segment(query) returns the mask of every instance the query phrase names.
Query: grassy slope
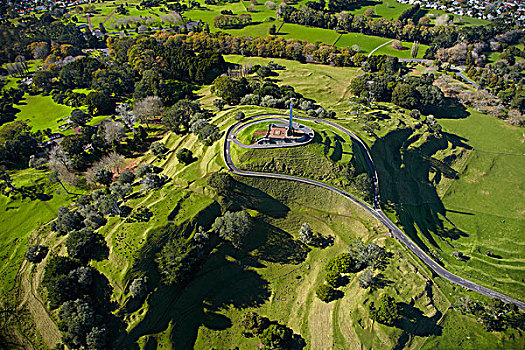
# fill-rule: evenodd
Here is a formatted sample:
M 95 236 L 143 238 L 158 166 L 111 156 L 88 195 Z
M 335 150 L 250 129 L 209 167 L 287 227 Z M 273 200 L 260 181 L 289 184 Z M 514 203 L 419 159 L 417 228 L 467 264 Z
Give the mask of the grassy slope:
M 15 186 L 20 187 L 27 187 L 36 186 L 51 198 L 43 200 L 16 199 L 0 196 L 0 209 L 2 225 L 2 234 L 0 238 L 0 250 L 2 254 L 0 269 L 0 291 L 3 292 L 10 289 L 13 285 L 17 271 L 20 265 L 29 242 L 36 242 L 40 240 L 39 228 L 54 218 L 59 207 L 66 205 L 74 198 L 66 194 L 59 185 L 48 185 L 47 180 L 48 173 L 44 171 L 37 171 L 28 169 L 12 175 Z M 45 228 L 42 234 L 48 233 Z
M 450 264 L 472 277 L 481 279 L 489 283 L 495 283 L 500 290 L 511 292 L 515 297 L 525 298 L 525 273 L 522 268 L 525 246 L 522 238 L 525 225 L 525 207 L 522 200 L 525 194 L 523 183 L 525 176 L 525 146 L 523 142 L 523 130 L 510 126 L 499 120 L 473 111 L 470 117 L 463 119 L 441 120 L 441 124 L 448 130 L 466 138 L 474 148 L 468 159 L 468 163 L 459 180 L 454 181 L 442 195 L 444 205 L 450 211 L 446 214 L 458 227 L 467 233 L 469 237 L 463 237 L 454 243 L 462 251 L 473 258 L 467 263 L 460 263 L 448 258 Z M 490 250 L 504 258 L 498 260 L 485 255 L 486 250 Z

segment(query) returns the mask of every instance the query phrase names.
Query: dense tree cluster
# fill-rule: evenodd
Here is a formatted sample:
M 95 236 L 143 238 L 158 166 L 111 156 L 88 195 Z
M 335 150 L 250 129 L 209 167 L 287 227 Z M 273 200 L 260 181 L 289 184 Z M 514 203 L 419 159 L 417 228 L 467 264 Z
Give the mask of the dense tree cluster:
M 465 314 L 472 314 L 476 316 L 478 320 L 487 331 L 500 331 L 509 328 L 525 331 L 525 313 L 519 310 L 516 305 L 503 303 L 502 301 L 494 299 L 487 303 L 479 301 L 473 300 L 468 297 L 458 297 L 456 305 L 461 312 Z
M 214 18 L 214 24 L 216 28 L 227 29 L 238 28 L 242 28 L 252 22 L 252 18 L 250 14 L 240 14 L 238 15 L 219 15 Z
M 9 124 L 0 129 L 0 165 L 1 165 L 8 169 L 19 168 L 27 168 L 30 156 L 34 154 L 38 146 L 38 142 L 42 139 L 42 134 L 39 132 L 33 133 L 30 126 L 24 121 L 16 121 Z
M 5 123 L 13 120 L 16 110 L 13 105 L 18 103 L 22 98 L 24 94 L 23 90 L 11 88 L 7 89 L 4 88 L 4 84 L 0 83 L 0 126 Z
M 350 89 L 353 94 L 359 96 L 370 96 L 377 101 L 386 102 L 392 102 L 406 109 L 417 109 L 426 114 L 430 113 L 439 109 L 445 103 L 445 97 L 443 93 L 437 86 L 433 85 L 434 77 L 432 74 L 424 74 L 421 76 L 405 76 L 401 77 L 391 74 L 378 74 L 368 73 L 353 79 L 350 85 Z
M 258 336 L 265 348 L 272 349 L 284 349 L 302 348 L 305 344 L 303 339 L 299 336 L 294 334 L 292 329 L 275 321 L 270 321 L 267 317 L 261 316 L 254 312 L 249 311 L 244 315 L 241 321 L 241 325 L 243 329 L 243 335 L 246 337 L 253 337 Z

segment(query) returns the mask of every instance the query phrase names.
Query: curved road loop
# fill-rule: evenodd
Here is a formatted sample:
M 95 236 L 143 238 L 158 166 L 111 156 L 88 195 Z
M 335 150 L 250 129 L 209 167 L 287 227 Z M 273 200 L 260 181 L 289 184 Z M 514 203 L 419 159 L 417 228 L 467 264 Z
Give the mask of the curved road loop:
M 324 188 L 348 199 L 373 216 L 390 230 L 391 234 L 400 241 L 409 249 L 426 265 L 438 275 L 447 280 L 460 286 L 487 296 L 493 298 L 499 299 L 507 303 L 512 303 L 518 306 L 521 310 L 525 310 L 525 303 L 498 292 L 477 284 L 471 281 L 453 274 L 438 264 L 418 246 L 399 228 L 383 213 L 380 206 L 378 180 L 376 171 L 368 148 L 364 142 L 355 134 L 349 130 L 331 121 L 327 120 L 299 117 L 295 117 L 295 119 L 325 124 L 337 129 L 352 138 L 360 147 L 365 157 L 371 173 L 373 182 L 374 203 L 372 207 L 360 199 L 347 192 L 330 185 L 314 180 L 289 175 L 246 171 L 239 168 L 235 165 L 231 157 L 231 144 L 234 143 L 241 147 L 250 148 L 237 140 L 237 136 L 238 132 L 251 125 L 266 121 L 273 121 L 277 120 L 286 122 L 287 115 L 275 114 L 262 114 L 246 118 L 229 127 L 227 131 L 224 143 L 223 157 L 230 172 L 237 175 L 255 177 L 272 178 L 300 182 Z

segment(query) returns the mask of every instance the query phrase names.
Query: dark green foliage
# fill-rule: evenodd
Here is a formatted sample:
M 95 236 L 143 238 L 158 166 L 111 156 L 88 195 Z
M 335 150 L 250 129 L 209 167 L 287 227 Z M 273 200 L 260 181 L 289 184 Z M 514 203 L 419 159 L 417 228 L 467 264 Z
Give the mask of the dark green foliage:
M 374 320 L 382 324 L 389 326 L 393 326 L 402 318 L 399 312 L 399 308 L 394 298 L 387 295 L 383 294 L 377 303 L 372 302 L 369 306 L 370 317 Z
M 155 188 L 159 188 L 163 186 L 168 180 L 168 177 L 165 175 L 160 176 L 156 174 L 147 173 L 145 176 L 140 182 L 143 190 L 147 191 Z
M 325 268 L 328 271 L 334 271 L 338 273 L 349 273 L 358 271 L 357 267 L 355 262 L 349 254 L 345 253 L 331 259 L 327 264 Z
M 138 166 L 135 171 L 135 174 L 137 178 L 140 178 L 144 176 L 149 173 L 154 173 L 155 171 L 155 166 L 154 166 L 151 164 L 142 164 Z
M 87 228 L 70 232 L 65 242 L 65 244 L 69 256 L 79 260 L 85 264 L 91 260 L 102 260 L 107 258 L 109 251 L 105 240 L 103 236 Z
M 79 109 L 76 109 L 71 112 L 70 120 L 74 125 L 79 126 L 85 126 L 85 125 L 90 119 L 90 115 L 86 113 Z
M 230 14 L 220 15 L 214 18 L 214 24 L 216 28 L 227 29 L 237 28 L 241 28 L 251 23 L 252 21 L 251 15 L 247 14 L 234 15 Z
M 93 115 L 104 115 L 111 114 L 115 112 L 115 104 L 113 100 L 109 96 L 102 92 L 90 92 L 86 97 L 85 101 L 88 108 L 89 113 Z
M 258 335 L 262 333 L 265 329 L 269 327 L 271 321 L 267 317 L 261 316 L 254 312 L 251 311 L 246 313 L 243 317 L 241 321 L 243 332 L 242 332 L 245 337 L 253 337 Z
M 372 267 L 376 268 L 381 267 L 385 260 L 387 256 L 385 249 L 371 242 L 364 244 L 361 239 L 359 239 L 351 243 L 349 247 L 349 255 L 355 263 L 358 270 L 363 269 L 367 267 Z
M 343 293 L 342 292 L 337 290 L 326 284 L 320 284 L 316 289 L 316 294 L 319 299 L 324 302 L 328 303 L 337 299 L 341 298 Z
M 38 263 L 42 261 L 46 256 L 49 250 L 49 248 L 43 245 L 33 245 L 29 246 L 25 254 L 25 259 L 33 263 Z
M 72 89 L 77 88 L 88 88 L 91 86 L 94 72 L 103 67 L 103 66 L 97 59 L 89 57 L 85 57 L 77 60 L 64 66 L 61 70 L 59 74 L 60 82 L 64 87 Z
M 273 323 L 259 335 L 261 342 L 266 348 L 271 349 L 290 349 L 292 344 L 293 338 L 293 331 L 289 328 L 284 325 L 277 323 Z
M 176 155 L 179 162 L 183 163 L 183 164 L 187 165 L 193 162 L 196 159 L 194 159 L 192 151 L 186 148 L 183 148 L 179 150 Z
M 218 111 L 222 111 L 225 106 L 226 106 L 227 102 L 224 100 L 220 98 L 213 100 L 213 105 Z
M 70 301 L 63 304 L 58 313 L 59 321 L 58 325 L 63 334 L 62 340 L 68 347 L 75 348 L 81 348 L 88 345 L 88 338 L 90 346 L 96 346 L 92 349 L 99 349 L 105 347 L 107 335 L 105 329 L 100 326 L 101 317 L 96 314 L 92 306 L 88 303 L 80 300 Z
M 235 181 L 231 175 L 227 173 L 213 173 L 207 180 L 209 186 L 213 187 L 217 191 L 219 195 L 227 195 L 232 192 L 234 187 Z
M 123 171 L 122 171 L 118 178 L 118 182 L 125 184 L 132 184 L 135 179 L 135 174 L 129 170 L 125 170 Z
M 246 211 L 234 212 L 227 211 L 222 217 L 217 217 L 211 228 L 223 239 L 230 241 L 235 248 L 241 248 L 244 244 L 246 237 L 252 228 L 252 221 L 250 216 Z
M 26 168 L 28 165 L 29 157 L 34 154 L 35 154 L 38 146 L 39 136 L 31 132 L 31 128 L 25 121 L 15 121 L 5 126 L 0 129 L 0 165 L 4 166 L 8 169 L 19 168 Z
M 245 78 L 237 79 L 226 76 L 221 76 L 215 80 L 211 88 L 211 92 L 224 99 L 227 103 L 231 105 L 235 105 L 239 103 L 242 97 L 251 91 L 248 86 L 248 82 Z
M 33 78 L 33 83 L 36 87 L 45 91 L 50 91 L 53 87 L 52 78 L 53 80 L 54 76 L 50 71 L 45 70 L 41 70 L 34 73 Z
M 165 110 L 162 116 L 162 121 L 169 129 L 177 134 L 184 134 L 189 131 L 190 121 L 194 114 L 202 112 L 201 105 L 197 102 L 186 100 L 179 100 L 176 104 L 169 108 Z
M 102 169 L 98 169 L 95 175 L 96 181 L 101 184 L 106 186 L 112 183 L 113 173 L 107 169 L 101 168 Z
M 56 220 L 52 224 L 52 230 L 57 232 L 59 236 L 60 235 L 64 235 L 72 231 L 81 229 L 85 226 L 83 222 L 84 218 L 79 212 L 75 210 L 71 211 L 65 207 L 59 208 Z
M 326 276 L 326 281 L 328 285 L 334 288 L 337 288 L 341 286 L 343 281 L 343 278 L 339 272 L 332 270 L 328 271 L 328 272 Z
M 80 263 L 76 260 L 67 257 L 57 256 L 49 259 L 45 267 L 42 283 L 47 290 L 47 298 L 50 303 L 51 308 L 56 308 L 66 301 L 76 297 L 78 294 L 78 290 L 74 284 L 70 283 L 67 279 L 70 272 L 80 267 Z
M 245 113 L 244 113 L 241 111 L 240 111 L 236 113 L 234 117 L 235 119 L 235 120 L 239 121 L 245 118 Z
M 158 156 L 164 155 L 168 150 L 162 142 L 153 142 L 150 146 L 150 150 L 152 151 L 153 155 Z
M 193 245 L 191 241 L 180 235 L 180 234 L 165 244 L 161 251 L 157 255 L 156 260 L 159 272 L 162 276 L 163 282 L 168 285 L 172 285 L 187 281 L 191 272 L 195 266 L 203 257 L 203 249 L 197 245 Z

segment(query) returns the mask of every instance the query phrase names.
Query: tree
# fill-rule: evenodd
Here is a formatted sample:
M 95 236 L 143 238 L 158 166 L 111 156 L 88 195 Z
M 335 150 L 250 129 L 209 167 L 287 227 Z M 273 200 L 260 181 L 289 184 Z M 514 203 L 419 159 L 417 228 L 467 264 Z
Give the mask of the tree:
M 246 211 L 232 212 L 227 211 L 223 216 L 216 219 L 212 226 L 213 231 L 217 233 L 222 238 L 230 241 L 234 247 L 240 249 L 243 245 L 246 237 L 251 230 L 252 226 L 251 216 Z
M 91 115 L 106 115 L 111 114 L 115 112 L 115 104 L 113 100 L 109 96 L 102 92 L 91 91 L 86 97 L 86 103 L 88 110 Z
M 379 300 L 379 304 L 375 302 L 370 303 L 369 307 L 370 317 L 374 320 L 378 322 L 388 326 L 393 326 L 402 318 L 399 312 L 399 308 L 393 297 L 383 294 Z
M 342 297 L 342 292 L 337 290 L 326 284 L 322 284 L 317 287 L 316 292 L 317 297 L 322 301 L 328 303 Z
M 49 250 L 49 248 L 43 245 L 33 245 L 29 246 L 25 254 L 25 259 L 33 263 L 38 263 L 42 261 L 46 256 Z
M 246 114 L 241 111 L 240 111 L 236 113 L 234 117 L 236 119 L 234 120 L 240 121 L 244 119 Z
M 145 276 L 143 277 L 137 278 L 133 280 L 129 288 L 130 294 L 132 298 L 136 298 L 138 299 L 142 298 L 146 295 L 147 291 L 147 277 Z
M 101 184 L 107 186 L 112 182 L 113 174 L 113 173 L 106 169 L 102 168 L 101 168 L 97 170 L 95 174 L 96 181 Z
M 65 207 L 59 208 L 56 220 L 53 222 L 51 227 L 53 231 L 55 231 L 60 235 L 64 235 L 74 230 L 78 230 L 84 227 L 83 221 L 84 219 L 82 215 L 76 210 L 72 211 Z
M 164 143 L 160 142 L 153 142 L 150 147 L 151 152 L 152 150 L 153 155 L 158 156 L 164 155 L 168 150 L 169 149 L 165 147 Z
M 183 148 L 179 150 L 176 155 L 179 162 L 183 163 L 183 164 L 187 165 L 193 162 L 196 159 L 194 159 L 192 151 L 186 148 Z
M 197 113 L 203 112 L 201 107 L 199 103 L 191 100 L 184 99 L 179 101 L 174 105 L 166 110 L 163 114 L 162 118 L 162 122 L 171 130 L 177 134 L 184 134 L 188 132 L 191 123 L 190 122 L 193 116 Z
M 52 79 L 54 78 L 53 74 L 49 71 L 45 70 L 41 70 L 34 73 L 33 78 L 33 83 L 36 87 L 44 90 L 45 91 L 49 91 L 53 88 L 53 84 Z
M 133 105 L 133 112 L 137 118 L 141 123 L 145 123 L 149 130 L 149 120 L 152 118 L 161 114 L 163 110 L 163 103 L 161 98 L 157 96 L 149 96 L 145 98 L 135 101 Z
M 250 92 L 246 78 L 236 79 L 226 76 L 222 76 L 214 80 L 211 88 L 211 92 L 222 98 L 230 105 L 237 105 L 240 101 L 246 94 Z
M 219 195 L 227 196 L 233 189 L 235 181 L 231 175 L 227 173 L 213 173 L 207 180 L 208 185 L 216 189 Z
M 132 184 L 135 179 L 135 174 L 131 171 L 126 169 L 120 174 L 117 181 L 123 184 Z
M 329 271 L 326 276 L 326 281 L 329 286 L 335 288 L 340 287 L 343 283 L 343 279 L 342 275 L 339 272 L 335 271 Z
M 90 115 L 79 109 L 74 109 L 71 113 L 70 117 L 70 121 L 75 125 L 80 126 L 85 126 L 85 124 L 89 121 L 90 117 Z
M 276 29 L 277 31 L 275 24 L 273 24 L 269 29 L 269 35 L 275 35 L 276 33 Z
M 105 240 L 103 236 L 94 232 L 87 228 L 83 228 L 83 229 L 70 232 L 65 242 L 68 254 L 71 257 L 79 260 L 84 263 L 87 263 L 91 260 L 95 260 L 99 261 L 107 258 L 109 251 Z
M 329 261 L 325 267 L 326 271 L 335 271 L 341 273 L 349 273 L 357 271 L 356 264 L 353 258 L 349 254 L 343 253 L 333 258 Z
M 144 178 L 140 181 L 142 188 L 143 191 L 148 191 L 152 189 L 162 187 L 167 180 L 168 180 L 166 175 L 158 176 L 160 175 L 155 174 L 147 173 Z
M 293 331 L 289 328 L 285 326 L 278 323 L 272 323 L 264 330 L 262 332 L 259 336 L 261 342 L 266 348 L 271 349 L 289 349 L 291 346 L 293 338 Z
M 267 317 L 261 316 L 254 312 L 250 311 L 243 316 L 241 322 L 242 327 L 243 331 L 242 334 L 246 337 L 252 337 L 256 336 L 260 334 L 269 327 L 270 321 Z
M 117 195 L 121 200 L 125 200 L 124 199 L 127 195 L 133 191 L 133 190 L 132 186 L 128 183 L 127 183 L 116 182 L 111 184 L 110 188 L 113 194 Z
M 370 287 L 370 288 L 374 286 L 376 282 L 376 279 L 372 268 L 368 267 L 359 275 L 358 282 L 359 287 L 366 289 Z
M 219 99 L 215 99 L 213 102 L 214 107 L 219 111 L 223 111 L 222 110 L 226 105 L 227 104 L 226 101 L 221 98 L 217 98 Z
M 97 324 L 97 316 L 92 306 L 86 302 L 79 299 L 75 301 L 68 301 L 63 304 L 58 313 L 59 322 L 58 324 L 59 328 L 63 333 L 62 341 L 70 348 L 85 348 L 87 335 L 91 333 Z
M 314 238 L 313 231 L 308 223 L 303 223 L 299 231 L 299 240 L 305 244 L 311 245 L 314 241 Z
M 349 247 L 349 253 L 350 257 L 354 260 L 358 269 L 362 269 L 370 266 L 375 268 L 381 266 L 385 259 L 387 255 L 385 249 L 371 242 L 364 244 L 361 239 L 359 239 L 351 243 Z

